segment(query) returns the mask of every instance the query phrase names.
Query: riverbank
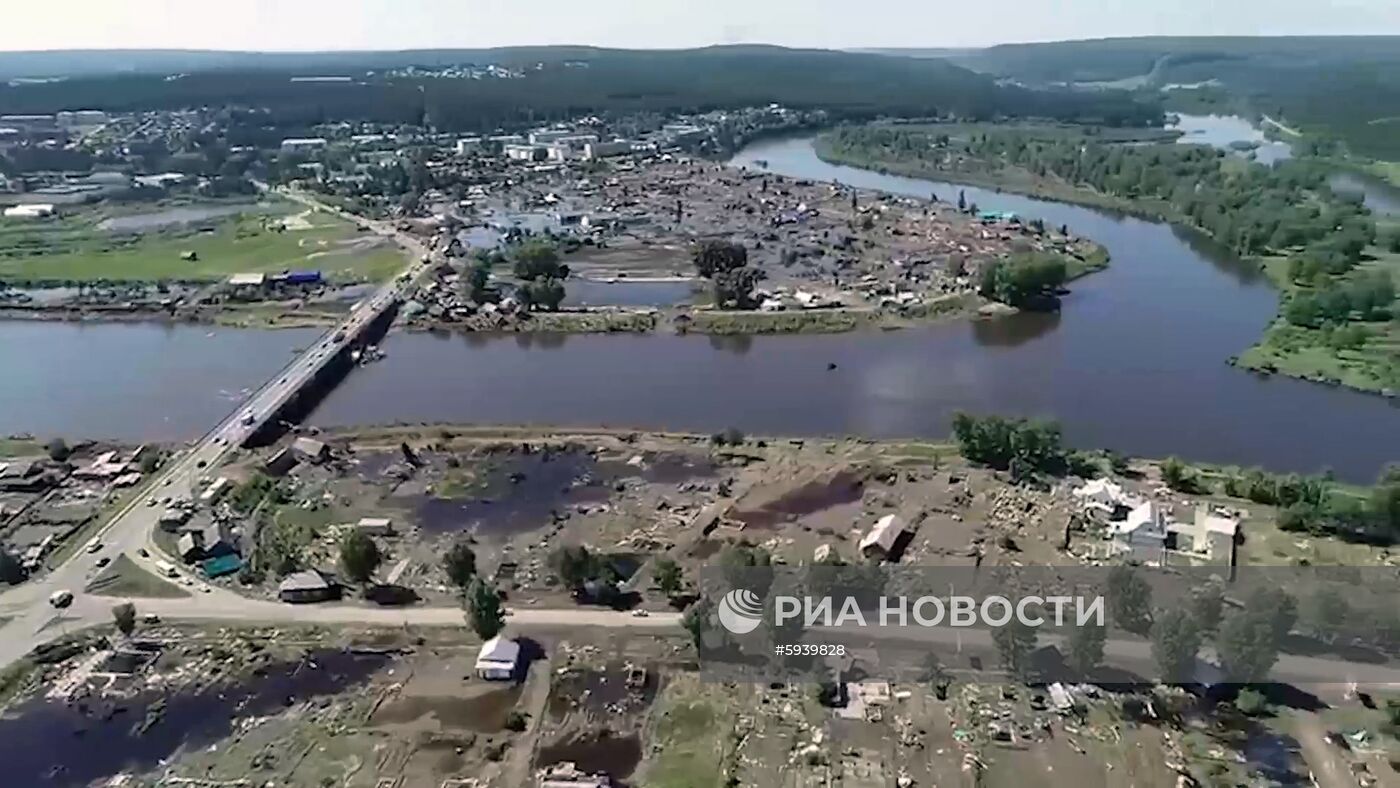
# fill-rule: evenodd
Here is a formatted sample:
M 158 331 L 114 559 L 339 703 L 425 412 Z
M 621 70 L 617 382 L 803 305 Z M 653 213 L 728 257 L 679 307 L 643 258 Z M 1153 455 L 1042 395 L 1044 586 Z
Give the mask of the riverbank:
M 1261 269 L 1280 291 L 1276 317 L 1260 338 L 1230 362 L 1258 372 L 1281 375 L 1392 397 L 1400 390 L 1400 364 L 1395 357 L 1400 344 L 1400 320 L 1390 319 L 1365 324 L 1342 320 L 1349 327 L 1345 333 L 1330 325 L 1295 325 L 1285 318 L 1284 309 L 1294 297 L 1309 297 L 1315 290 L 1345 288 L 1365 277 L 1384 273 L 1400 281 L 1400 255 L 1389 250 L 1391 234 L 1400 234 L 1400 223 L 1377 221 L 1377 240 L 1362 252 L 1363 263 L 1329 278 L 1325 285 L 1303 286 L 1291 278 L 1287 258 L 1267 254 L 1242 256 L 1242 262 Z M 1128 199 L 1069 182 L 1050 174 L 1039 175 L 1024 167 L 947 155 L 941 159 L 891 159 L 836 145 L 833 133 L 818 138 L 812 147 L 823 162 L 912 177 L 934 177 L 1112 211 L 1166 222 L 1219 239 L 1214 228 L 1203 226 L 1163 199 Z M 966 166 L 947 167 L 945 162 L 957 160 Z

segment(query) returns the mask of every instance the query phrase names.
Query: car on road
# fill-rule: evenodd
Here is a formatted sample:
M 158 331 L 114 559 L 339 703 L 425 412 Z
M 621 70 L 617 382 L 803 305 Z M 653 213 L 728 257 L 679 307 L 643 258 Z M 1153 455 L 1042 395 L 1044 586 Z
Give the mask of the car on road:
M 51 605 L 56 608 L 65 608 L 71 604 L 74 598 L 72 592 L 65 589 L 61 589 L 52 593 L 49 599 Z
M 103 546 L 102 542 L 97 538 L 95 537 L 87 543 L 85 548 L 86 552 L 90 554 L 95 553 L 101 550 Z
M 144 558 L 149 558 L 149 553 L 147 549 L 143 547 L 138 549 L 137 552 L 138 556 Z
M 159 500 L 155 496 L 148 498 L 147 503 L 147 507 L 155 507 L 159 504 Z
M 101 556 L 97 561 L 95 565 L 98 569 L 108 566 L 111 562 L 111 558 L 107 556 Z
M 634 611 L 633 611 L 631 615 L 636 618 L 648 617 L 649 613 L 643 609 L 639 609 Z
M 159 616 L 155 614 L 149 613 L 142 616 L 143 623 L 150 624 L 158 624 L 161 620 Z

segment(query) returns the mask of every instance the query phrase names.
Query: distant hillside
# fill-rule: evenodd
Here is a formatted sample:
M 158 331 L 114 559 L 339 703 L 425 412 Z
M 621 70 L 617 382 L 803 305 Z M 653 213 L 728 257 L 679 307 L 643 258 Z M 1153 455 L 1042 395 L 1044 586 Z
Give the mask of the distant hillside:
M 1166 37 L 1095 40 L 997 46 L 952 57 L 954 61 L 975 70 L 1033 85 L 1079 84 L 1153 90 L 1169 85 L 1193 85 L 1214 79 L 1222 91 L 1260 113 L 1266 113 L 1309 131 L 1322 132 L 1342 140 L 1355 152 L 1379 158 L 1400 159 L 1400 36 L 1360 36 L 1356 37 Z
M 268 54 L 147 52 L 126 54 L 128 63 L 203 63 L 206 68 L 172 80 L 166 72 L 76 77 L 61 81 L 0 87 L 0 113 L 47 112 L 75 107 L 121 111 L 198 106 L 245 106 L 271 109 L 282 124 L 313 123 L 331 119 L 359 119 L 389 122 L 429 122 L 448 130 L 487 129 L 586 112 L 629 111 L 693 111 L 776 102 L 793 107 L 827 109 L 843 117 L 953 113 L 964 117 L 1033 116 L 1119 125 L 1151 123 L 1161 116 L 1155 103 L 1136 101 L 1127 95 L 1036 91 L 997 85 L 993 79 L 941 60 L 762 46 L 733 46 L 686 50 L 614 50 L 578 47 L 552 47 L 383 53 Z M 365 72 L 409 64 L 426 66 L 470 63 L 524 67 L 523 79 L 394 79 L 364 76 Z M 334 72 L 357 77 L 349 83 L 292 83 L 290 76 Z M 70 64 L 81 64 L 86 53 L 67 53 Z

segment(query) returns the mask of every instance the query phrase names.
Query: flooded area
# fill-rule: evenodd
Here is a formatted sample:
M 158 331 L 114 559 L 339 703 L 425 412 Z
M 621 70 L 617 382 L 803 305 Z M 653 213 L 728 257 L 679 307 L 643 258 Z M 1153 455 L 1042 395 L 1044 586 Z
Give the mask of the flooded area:
M 606 426 L 716 433 L 732 426 L 750 434 L 944 437 L 955 410 L 1057 418 L 1074 444 L 1145 456 L 1177 455 L 1201 461 L 1261 466 L 1279 471 L 1317 471 L 1329 467 L 1347 481 L 1369 482 L 1400 446 L 1400 411 L 1381 398 L 1291 379 L 1255 377 L 1225 363 L 1255 341 L 1276 313 L 1277 295 L 1260 274 L 1196 235 L 1159 223 L 1022 196 L 825 164 L 815 157 L 809 137 L 756 143 L 735 157 L 734 165 L 755 167 L 762 159 L 773 172 L 914 196 L 963 194 L 981 206 L 1060 224 L 1106 245 L 1114 260 L 1107 270 L 1076 283 L 1059 314 L 940 324 L 902 331 L 790 336 L 393 334 L 385 344 L 389 358 L 351 374 L 311 417 L 317 425 L 452 423 Z M 0 432 L 142 440 L 194 438 L 226 414 L 248 389 L 271 377 L 296 349 L 313 343 L 316 330 L 246 331 L 189 326 L 0 322 Z
M 196 691 L 167 694 L 151 691 L 128 698 L 77 698 L 66 701 L 40 698 L 19 705 L 0 719 L 0 757 L 6 766 L 5 784 L 38 788 L 85 785 L 127 771 L 143 772 L 155 768 L 182 750 L 202 748 L 231 734 L 242 719 L 274 714 L 311 699 L 333 695 L 365 681 L 388 663 L 387 657 L 336 652 L 318 652 L 299 662 L 280 664 L 261 669 L 244 684 L 210 686 Z
M 564 302 L 565 306 L 615 306 L 664 308 L 689 302 L 693 294 L 693 284 L 689 281 L 603 281 L 586 279 L 570 281 Z
M 1072 442 L 1146 456 L 1176 456 L 1305 472 L 1330 467 L 1343 478 L 1369 482 L 1400 446 L 1400 412 L 1380 398 L 1288 379 L 1262 379 L 1228 366 L 1226 361 L 1255 341 L 1276 311 L 1276 294 L 1261 275 L 1189 233 L 1158 223 L 1020 196 L 823 164 L 806 138 L 764 142 L 741 153 L 734 163 L 751 165 L 763 158 L 775 172 L 912 195 L 958 193 L 992 210 L 1009 210 L 1057 224 L 1104 243 L 1114 255 L 1111 268 L 1075 284 L 1059 315 L 1022 315 L 1007 320 L 948 323 L 895 332 L 750 337 L 565 335 L 396 335 L 388 341 L 389 358 L 348 378 L 311 418 L 324 427 L 372 422 L 594 425 L 717 432 L 731 426 L 751 434 L 821 435 L 846 433 L 874 437 L 945 437 L 953 411 L 964 410 L 1058 418 Z
M 1292 157 L 1291 146 L 1286 142 L 1269 140 L 1264 133 L 1247 119 L 1240 116 L 1230 115 L 1191 115 L 1179 114 L 1175 124 L 1170 124 L 1166 127 L 1184 132 L 1177 142 L 1183 144 L 1203 144 L 1230 151 L 1237 155 L 1253 159 L 1263 164 L 1272 164 Z
M 1400 217 L 1400 189 L 1378 178 L 1358 173 L 1348 172 L 1338 172 L 1328 180 L 1334 192 L 1361 195 L 1367 207 L 1376 215 L 1390 217 Z
M 273 210 L 272 206 L 263 204 L 246 203 L 239 204 L 173 208 L 157 212 L 127 215 L 105 219 L 98 225 L 99 229 L 115 233 L 138 233 L 164 229 L 169 227 L 192 224 L 209 220 L 247 213 L 268 212 Z

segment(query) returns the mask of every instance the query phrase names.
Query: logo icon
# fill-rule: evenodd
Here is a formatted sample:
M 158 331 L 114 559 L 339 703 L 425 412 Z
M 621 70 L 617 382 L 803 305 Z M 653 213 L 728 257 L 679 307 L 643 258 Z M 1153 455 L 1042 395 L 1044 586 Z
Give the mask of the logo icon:
M 731 633 L 740 635 L 750 633 L 758 627 L 762 620 L 761 599 L 754 593 L 746 589 L 735 589 L 724 595 L 717 608 L 717 617 L 722 626 Z

